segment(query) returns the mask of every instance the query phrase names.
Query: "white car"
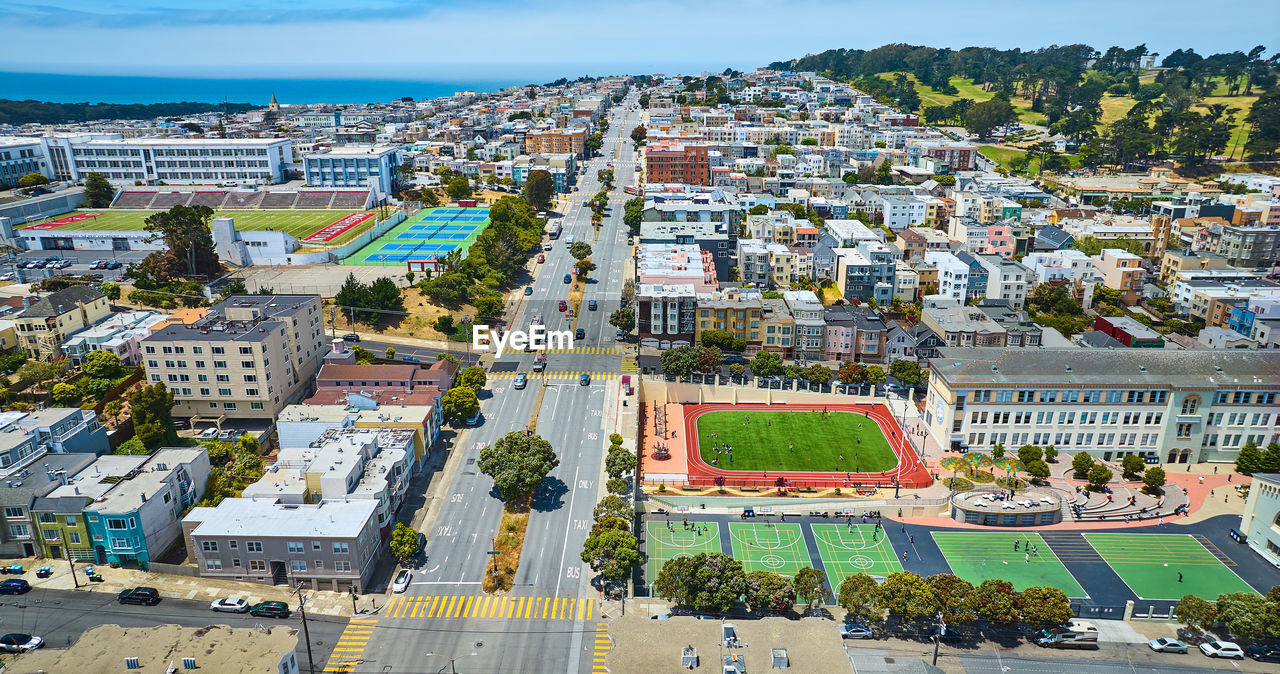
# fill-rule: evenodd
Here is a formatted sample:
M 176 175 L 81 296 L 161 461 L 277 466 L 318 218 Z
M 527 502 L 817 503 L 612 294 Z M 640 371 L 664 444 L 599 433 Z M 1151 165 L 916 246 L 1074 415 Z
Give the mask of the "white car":
M 1159 638 L 1149 641 L 1149 647 L 1154 651 L 1160 652 L 1181 653 L 1187 653 L 1187 645 L 1179 640 L 1164 638 Z
M 0 650 L 12 653 L 23 653 L 37 649 L 44 645 L 44 640 L 40 637 L 22 633 L 9 633 L 0 638 Z
M 1217 658 L 1223 658 L 1244 659 L 1244 654 L 1240 646 L 1232 642 L 1220 641 L 1209 641 L 1199 645 L 1200 650 L 1207 656 Z
M 392 587 L 393 593 L 402 593 L 406 592 L 412 579 L 412 574 L 410 570 L 406 569 L 401 569 L 395 577 Z
M 210 606 L 210 609 L 215 612 L 242 613 L 249 612 L 250 606 L 246 600 L 237 598 L 223 598 L 213 601 Z

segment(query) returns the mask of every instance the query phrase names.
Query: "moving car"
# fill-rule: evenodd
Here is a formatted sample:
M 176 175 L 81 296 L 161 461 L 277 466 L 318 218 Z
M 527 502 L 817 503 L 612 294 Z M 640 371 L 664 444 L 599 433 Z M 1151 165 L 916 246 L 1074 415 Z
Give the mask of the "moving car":
M 360 335 L 354 333 L 343 334 L 342 339 L 343 341 L 348 342 L 356 343 L 360 342 Z
M 1166 638 L 1157 638 L 1149 641 L 1149 647 L 1154 651 L 1158 652 L 1181 653 L 1187 653 L 1188 649 L 1186 644 L 1178 640 Z
M 570 284 L 572 281 L 571 275 L 569 274 L 565 274 L 563 278 L 563 282 L 566 284 Z
M 843 639 L 869 639 L 873 638 L 873 630 L 867 626 L 855 623 L 844 623 L 839 626 L 839 630 L 840 634 Z
M 0 584 L 0 595 L 19 595 L 24 594 L 30 591 L 31 587 L 28 581 L 21 579 L 9 579 Z
M 545 243 L 543 247 L 544 252 L 545 251 L 550 251 L 554 248 L 553 247 L 551 243 Z
M 590 384 L 590 373 L 582 373 L 580 377 L 580 384 L 585 386 Z
M 558 303 L 558 311 L 563 312 L 567 310 L 567 302 L 564 300 L 560 300 Z
M 588 308 L 591 312 L 597 310 L 598 305 L 596 300 L 588 300 Z
M 247 613 L 250 609 L 250 605 L 245 599 L 233 598 L 228 597 L 216 600 L 211 603 L 210 609 L 215 612 L 240 613 Z
M 161 598 L 158 592 L 155 588 L 147 587 L 137 587 L 124 590 L 118 594 L 118 602 L 121 604 L 131 604 L 151 606 L 158 604 Z
M 531 286 L 526 286 L 524 290 L 524 295 L 529 296 L 533 294 L 533 287 Z
M 1237 643 L 1222 641 L 1209 641 L 1199 645 L 1201 652 L 1210 657 L 1219 658 L 1225 658 L 1244 659 L 1244 653 Z
M 626 336 L 626 333 L 620 329 L 616 330 L 615 337 L 616 340 L 625 340 Z
M 575 330 L 575 339 L 585 339 L 585 331 L 582 327 Z
M 408 569 L 401 569 L 397 574 L 392 584 L 393 593 L 402 593 L 406 592 L 412 579 L 412 572 Z
M 525 388 L 527 384 L 528 379 L 526 373 L 521 372 L 516 375 L 513 381 L 513 388 L 520 390 Z
M 287 618 L 292 614 L 287 604 L 277 601 L 265 601 L 253 606 L 249 612 L 252 616 L 261 617 Z
M 40 637 L 22 633 L 10 633 L 0 637 L 0 650 L 11 653 L 25 653 L 39 648 L 44 645 L 44 640 Z

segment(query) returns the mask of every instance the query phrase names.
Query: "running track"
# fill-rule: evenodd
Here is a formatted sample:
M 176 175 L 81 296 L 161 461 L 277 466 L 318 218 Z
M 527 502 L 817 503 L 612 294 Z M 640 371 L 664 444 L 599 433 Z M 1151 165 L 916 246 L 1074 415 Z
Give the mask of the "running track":
M 707 486 L 716 484 L 717 478 L 723 478 L 725 484 L 739 486 L 778 487 L 778 478 L 784 479 L 787 487 L 833 487 L 848 488 L 873 485 L 890 486 L 897 482 L 904 488 L 923 488 L 929 486 L 932 480 L 930 473 L 902 433 L 889 410 L 881 404 L 695 404 L 682 406 L 690 485 Z M 813 472 L 801 471 L 738 471 L 722 469 L 708 464 L 702 460 L 698 446 L 697 419 L 703 414 L 721 411 L 749 411 L 798 412 L 826 411 L 863 414 L 877 423 L 898 459 L 898 466 L 888 471 L 877 473 Z

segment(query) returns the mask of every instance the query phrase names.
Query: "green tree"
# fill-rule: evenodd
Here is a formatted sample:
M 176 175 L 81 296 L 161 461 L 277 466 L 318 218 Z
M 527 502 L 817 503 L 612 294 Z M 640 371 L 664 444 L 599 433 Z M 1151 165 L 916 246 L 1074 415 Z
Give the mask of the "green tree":
M 1097 462 L 1088 471 L 1087 479 L 1092 490 L 1099 491 L 1109 482 L 1112 476 L 1110 469 L 1100 462 Z
M 1020 447 L 1017 453 L 1018 459 L 1025 465 L 1029 464 L 1034 461 L 1041 460 L 1043 453 L 1039 446 L 1027 444 Z
M 971 597 L 975 590 L 971 583 L 952 574 L 934 574 L 925 579 L 932 590 L 936 600 L 937 610 L 941 612 L 945 622 L 949 624 L 961 624 L 971 622 L 976 619 L 976 614 L 971 604 Z
M 530 172 L 526 179 L 523 192 L 525 200 L 535 211 L 545 211 L 549 209 L 555 190 L 554 180 L 549 172 L 545 170 L 539 169 Z
M 121 289 L 120 284 L 113 282 L 102 282 L 99 286 L 99 290 L 106 296 L 108 300 L 115 301 L 120 299 L 121 295 Z
M 1044 457 L 1047 462 L 1055 462 L 1059 452 L 1055 446 L 1049 445 L 1044 448 Z
M 448 421 L 457 421 L 474 417 L 479 410 L 479 405 L 475 390 L 465 386 L 455 386 L 447 391 L 441 398 L 442 411 Z
M 1267 448 L 1262 454 L 1260 472 L 1271 473 L 1280 472 L 1280 443 L 1273 442 L 1268 444 Z
M 446 187 L 446 194 L 452 200 L 457 200 L 472 198 L 472 189 L 470 179 L 464 176 L 457 176 L 450 179 Z
M 582 561 L 588 564 L 593 571 L 610 581 L 621 581 L 628 577 L 636 567 L 643 563 L 638 547 L 638 540 L 630 531 L 609 529 L 588 537 L 585 541 L 581 555 Z
M 1217 609 L 1214 604 L 1199 597 L 1188 594 L 1181 598 L 1175 607 L 1175 616 L 1179 622 L 1196 631 L 1203 632 L 1211 629 L 1217 621 Z
M 991 457 L 994 462 L 998 462 L 1003 459 L 1006 453 L 1006 449 L 1003 443 L 996 442 L 993 446 L 991 452 Z
M 620 478 L 634 470 L 637 464 L 637 457 L 629 451 L 615 444 L 616 452 L 612 447 L 606 457 L 605 465 L 607 474 L 612 478 Z
M 1145 467 L 1145 463 L 1140 457 L 1135 454 L 1127 454 L 1121 459 L 1122 477 L 1125 481 L 1132 481 L 1140 478 Z
M 1250 441 L 1241 447 L 1237 455 L 1236 464 L 1236 471 L 1243 475 L 1249 476 L 1258 471 L 1261 467 L 1263 456 L 1255 442 Z M 19 377 L 22 378 L 22 371 L 19 369 Z
M 607 495 L 593 508 L 593 519 L 598 522 L 608 519 L 621 519 L 629 523 L 634 516 L 634 507 L 626 501 L 619 497 L 614 495 Z
M 416 555 L 418 551 L 417 531 L 399 521 L 395 526 L 388 542 L 388 546 L 391 553 L 402 564 Z
M 1068 621 L 1072 616 L 1071 605 L 1064 592 L 1057 588 L 1037 586 L 1028 588 L 1020 593 L 1018 611 L 1022 621 L 1038 626 L 1059 625 Z
M 1033 477 L 1042 480 L 1048 478 L 1051 473 L 1050 467 L 1045 461 L 1037 459 L 1024 464 L 1026 472 Z
M 89 208 L 105 208 L 109 206 L 114 196 L 114 189 L 103 175 L 97 172 L 91 172 L 84 177 L 84 196 Z
M 635 316 L 634 309 L 630 306 L 625 306 L 614 311 L 610 316 L 609 323 L 625 333 L 631 332 L 635 326 Z
M 1165 470 L 1159 466 L 1152 466 L 1144 471 L 1142 478 L 1147 492 L 1151 494 L 1157 494 L 1162 493 L 1162 489 L 1166 482 L 1166 477 Z
M 727 612 L 746 591 L 746 579 L 741 563 L 721 553 L 699 553 L 698 555 L 677 557 L 666 562 L 662 567 L 654 584 L 655 594 L 677 605 L 697 611 Z
M 934 617 L 937 600 L 934 590 L 925 579 L 915 573 L 905 571 L 890 573 L 880 588 L 881 600 L 890 614 L 899 616 L 905 623 Z
M 478 465 L 480 471 L 492 477 L 504 500 L 509 501 L 529 495 L 540 485 L 547 474 L 560 464 L 554 450 L 548 442 L 540 436 L 514 430 L 481 450 Z
M 624 204 L 623 222 L 628 227 L 632 234 L 638 234 L 643 220 L 644 199 L 641 195 L 628 200 Z
M 791 579 L 773 572 L 760 570 L 746 574 L 746 586 L 744 599 L 748 607 L 755 613 L 785 613 L 793 607 L 796 601 L 796 591 Z
M 168 250 L 168 256 L 180 264 L 188 277 L 200 277 L 213 278 L 221 274 L 218 257 L 215 251 L 210 224 L 215 211 L 207 206 L 193 206 L 175 205 L 167 211 L 162 211 L 148 216 L 144 221 L 146 231 L 164 242 Z M 162 253 L 152 253 L 159 256 L 164 257 Z
M 877 385 L 882 385 L 886 380 L 886 373 L 881 367 L 874 365 L 866 367 L 866 378 L 867 382 Z
M 812 607 L 813 603 L 825 597 L 827 593 L 825 588 L 826 574 L 820 570 L 807 566 L 800 569 L 795 575 L 794 582 L 796 595 L 803 601 L 807 608 Z
M 59 377 L 65 369 L 61 362 L 53 363 L 31 360 L 21 365 L 15 372 L 19 382 L 25 385 L 42 382 L 49 382 Z
M 1251 641 L 1280 636 L 1280 602 L 1272 598 L 1276 593 L 1272 592 L 1265 598 L 1252 593 L 1238 593 L 1220 594 L 1217 599 L 1217 622 L 1225 626 L 1237 640 Z
M 762 377 L 772 377 L 781 374 L 783 370 L 783 362 L 781 357 L 777 353 L 765 351 L 762 351 L 749 361 L 749 366 L 753 376 Z
M 1012 584 L 1008 581 L 996 579 L 987 579 L 977 586 L 969 597 L 969 604 L 980 618 L 995 623 L 1015 623 L 1019 621 L 1019 614 L 1018 609 L 1019 597 Z
M 840 584 L 837 601 L 846 612 L 846 617 L 850 618 L 855 621 L 869 624 L 880 623 L 883 619 L 884 608 L 881 603 L 878 583 L 869 575 L 865 573 L 859 573 L 846 577 Z
M 484 388 L 487 382 L 486 374 L 484 369 L 478 366 L 470 366 L 462 371 L 458 377 L 458 385 L 470 388 L 474 391 L 478 392 Z
M 630 491 L 630 487 L 628 481 L 622 478 L 611 478 L 606 481 L 606 488 L 609 493 L 616 494 L 621 496 L 625 495 Z
M 130 410 L 134 423 L 135 433 L 148 451 L 154 451 L 167 441 L 176 437 L 172 421 L 172 409 L 175 403 L 173 395 L 161 381 L 151 385 L 134 389 L 128 396 Z
M 579 261 L 592 256 L 593 251 L 591 245 L 583 241 L 575 241 L 569 248 L 570 255 Z
M 1016 121 L 1017 116 L 1008 98 L 1003 95 L 998 95 L 989 100 L 972 104 L 964 116 L 963 125 L 966 131 L 981 138 L 987 137 L 992 131 L 1001 126 Z
M 1087 478 L 1089 471 L 1094 465 L 1094 459 L 1086 451 L 1080 451 L 1073 457 L 1072 464 L 1075 479 L 1083 479 Z
M 918 361 L 906 359 L 895 360 L 890 366 L 889 374 L 901 381 L 909 385 L 915 385 L 920 383 L 921 371 Z
M 22 188 L 28 188 L 46 184 L 50 182 L 48 178 L 42 174 L 38 173 L 29 173 L 19 178 L 18 182 L 18 186 Z
M 119 357 L 110 351 L 97 350 L 89 352 L 84 358 L 81 366 L 86 375 L 95 378 L 113 379 L 121 375 L 122 369 Z
M 831 381 L 833 374 L 830 368 L 820 364 L 816 364 L 806 367 L 802 374 L 802 378 L 806 381 L 818 384 L 825 384 Z
M 57 383 L 52 386 L 50 393 L 52 399 L 54 403 L 60 406 L 72 406 L 80 400 L 81 396 L 76 386 L 68 383 Z

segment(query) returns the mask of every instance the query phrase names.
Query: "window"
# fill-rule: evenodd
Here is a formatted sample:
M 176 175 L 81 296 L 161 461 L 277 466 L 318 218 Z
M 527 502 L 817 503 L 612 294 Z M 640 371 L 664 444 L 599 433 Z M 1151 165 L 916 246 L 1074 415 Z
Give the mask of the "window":
M 261 542 L 252 541 L 248 541 L 246 544 L 246 552 L 256 552 L 261 553 L 263 549 Z
M 295 572 L 305 572 L 307 568 L 306 562 L 302 560 L 293 560 L 290 562 L 291 570 Z
M 241 566 L 241 560 L 238 558 L 234 558 L 232 561 L 232 566 L 236 568 L 242 567 Z
M 239 353 L 242 355 L 252 355 L 253 352 L 252 347 L 246 346 L 239 346 Z
M 211 353 L 214 355 L 224 355 L 225 351 L 224 347 L 219 346 L 211 347 Z
M 209 381 L 208 376 L 209 375 L 203 374 L 198 374 L 197 377 L 197 381 L 202 382 L 207 382 Z
M 246 383 L 256 383 L 257 380 L 256 375 L 250 374 L 248 375 L 243 375 L 243 381 Z
M 216 571 L 222 569 L 222 561 L 219 559 L 206 559 L 205 562 L 205 569 L 208 571 Z
M 228 388 L 219 388 L 217 393 L 221 396 L 228 396 L 232 395 L 232 389 Z
M 351 563 L 348 561 L 335 561 L 334 564 L 335 570 L 339 572 L 351 572 Z
M 217 382 L 222 383 L 229 383 L 230 379 L 229 380 L 229 375 L 223 374 L 216 374 L 215 377 Z
M 218 552 L 218 545 L 216 541 L 202 541 L 201 544 L 202 551 L 207 552 Z
M 199 369 L 202 369 L 206 367 L 206 361 L 201 360 L 197 360 L 196 362 L 195 360 L 195 367 Z
M 253 369 L 255 366 L 255 362 L 251 360 L 241 361 L 241 365 L 242 369 Z
M 345 554 L 349 553 L 349 544 L 344 542 L 345 543 L 332 543 L 332 550 L 334 554 Z
M 1183 400 L 1181 408 L 1181 415 L 1194 415 L 1197 413 L 1200 402 L 1199 396 L 1189 396 Z
M 1167 401 L 1167 391 L 1151 391 L 1149 397 L 1149 401 L 1154 404 L 1165 404 Z
M 300 542 L 289 542 L 287 545 L 289 553 L 294 554 L 300 554 L 304 552 L 304 545 Z
M 4 507 L 4 514 L 6 518 L 20 518 L 26 516 L 26 512 L 24 508 L 20 507 Z
M 245 390 L 245 394 L 248 396 L 255 397 L 259 395 L 259 389 L 254 388 L 250 388 Z
M 265 561 L 261 560 L 249 560 L 249 567 L 248 567 L 250 571 L 266 571 L 266 565 Z
M 127 523 L 126 520 L 119 518 L 107 518 L 106 523 L 108 529 L 113 530 L 125 530 L 130 528 L 130 523 Z
M 44 538 L 47 541 L 58 541 L 60 538 L 60 531 L 56 529 L 48 529 L 43 531 L 42 529 Z
M 71 544 L 80 544 L 81 542 L 80 534 L 76 532 L 68 532 L 68 542 Z
M 76 516 L 66 516 L 64 521 L 67 526 L 78 526 L 78 521 Z
M 232 402 L 223 402 L 223 409 L 232 411 L 236 410 L 236 403 Z
M 220 360 L 214 360 L 214 367 L 218 369 L 225 369 L 227 366 L 227 362 Z
M 1177 423 L 1177 438 L 1187 438 L 1191 437 L 1193 424 L 1189 423 Z
M 114 549 L 128 549 L 131 547 L 129 539 L 125 538 L 111 538 L 111 547 Z
M 323 560 L 315 560 L 315 567 L 318 571 L 319 570 L 324 568 Z
M 1145 396 L 1146 391 L 1129 391 L 1127 395 L 1127 403 L 1140 403 L 1144 402 Z
M 265 405 L 261 402 L 250 402 L 251 409 L 258 410 L 263 410 Z

